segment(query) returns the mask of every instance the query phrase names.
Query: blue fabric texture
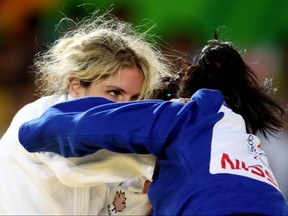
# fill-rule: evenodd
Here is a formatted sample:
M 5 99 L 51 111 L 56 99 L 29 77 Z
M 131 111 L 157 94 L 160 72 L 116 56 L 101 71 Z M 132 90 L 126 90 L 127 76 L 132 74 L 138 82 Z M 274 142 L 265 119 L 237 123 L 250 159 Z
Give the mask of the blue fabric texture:
M 218 215 L 242 213 L 255 213 L 273 215 L 287 215 L 287 203 L 282 193 L 276 188 L 267 183 L 244 176 L 228 173 L 211 174 L 210 170 L 211 150 L 211 145 L 213 137 L 213 128 L 224 117 L 224 113 L 219 111 L 224 101 L 221 93 L 216 90 L 203 89 L 196 92 L 188 103 L 175 102 L 156 100 L 148 100 L 116 103 L 103 98 L 87 97 L 65 102 L 51 107 L 39 118 L 26 123 L 20 128 L 19 139 L 22 145 L 30 152 L 44 151 L 57 153 L 67 157 L 79 157 L 91 154 L 102 148 L 117 152 L 124 153 L 130 152 L 142 154 L 152 153 L 157 156 L 160 169 L 159 175 L 154 179 L 148 190 L 148 195 L 153 208 L 152 214 L 159 215 Z M 227 140 L 228 145 L 234 140 Z

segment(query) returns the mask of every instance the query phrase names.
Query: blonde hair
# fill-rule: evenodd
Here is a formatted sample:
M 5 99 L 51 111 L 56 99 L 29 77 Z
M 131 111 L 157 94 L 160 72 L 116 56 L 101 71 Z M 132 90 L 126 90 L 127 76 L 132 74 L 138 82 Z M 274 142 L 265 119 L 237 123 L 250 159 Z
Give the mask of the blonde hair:
M 156 43 L 150 43 L 145 39 L 148 35 L 148 31 L 140 33 L 133 29 L 131 24 L 121 21 L 111 14 L 105 13 L 101 15 L 96 12 L 89 18 L 87 18 L 78 23 L 74 23 L 76 28 L 68 31 L 60 38 L 54 42 L 46 52 L 40 53 L 35 57 L 34 66 L 36 74 L 36 84 L 38 95 L 42 96 L 56 94 L 67 94 L 70 81 L 74 78 L 78 78 L 83 82 L 91 82 L 97 79 L 107 78 L 116 73 L 123 67 L 131 67 L 136 66 L 142 70 L 144 77 L 144 84 L 139 99 L 149 98 L 154 88 L 155 88 L 161 77 L 170 75 L 172 68 L 169 61 L 160 50 L 156 47 Z

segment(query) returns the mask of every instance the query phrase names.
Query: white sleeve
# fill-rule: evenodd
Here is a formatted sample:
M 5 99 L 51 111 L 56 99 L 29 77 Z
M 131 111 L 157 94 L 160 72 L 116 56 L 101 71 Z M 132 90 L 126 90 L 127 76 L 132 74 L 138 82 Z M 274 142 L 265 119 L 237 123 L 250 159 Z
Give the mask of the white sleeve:
M 111 152 L 103 149 L 91 155 L 77 158 L 64 158 L 64 157 L 54 153 L 37 153 L 40 160 L 52 169 L 62 183 L 71 187 L 87 187 L 94 186 L 105 183 L 111 183 L 122 182 L 139 176 L 143 176 L 147 179 L 151 180 L 153 174 L 155 163 L 155 157 L 151 155 L 123 154 Z

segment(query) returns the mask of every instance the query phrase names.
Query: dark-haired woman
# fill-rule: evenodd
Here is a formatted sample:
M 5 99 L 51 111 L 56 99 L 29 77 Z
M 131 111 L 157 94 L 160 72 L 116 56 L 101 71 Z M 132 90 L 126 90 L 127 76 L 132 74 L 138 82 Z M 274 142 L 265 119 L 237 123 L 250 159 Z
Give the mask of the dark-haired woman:
M 117 103 L 104 99 L 89 97 L 63 103 L 50 108 L 42 116 L 23 125 L 19 132 L 19 138 L 23 146 L 30 152 L 45 151 L 58 153 L 66 157 L 79 157 L 93 153 L 103 148 L 122 153 L 131 152 L 143 154 L 152 153 L 157 157 L 159 169 L 148 190 L 148 194 L 152 207 L 152 215 L 219 215 L 242 214 L 287 215 L 287 202 L 279 189 L 268 162 L 267 157 L 261 147 L 261 142 L 254 134 L 259 131 L 265 135 L 281 130 L 281 117 L 285 112 L 278 104 L 265 94 L 264 90 L 257 86 L 253 72 L 244 62 L 239 54 L 230 44 L 213 40 L 208 43 L 201 52 L 195 65 L 190 66 L 175 80 L 166 80 L 161 90 L 154 93 L 159 97 L 166 97 L 176 96 L 187 97 L 193 95 L 188 103 L 153 100 Z M 63 128 L 58 122 L 65 122 L 70 128 Z

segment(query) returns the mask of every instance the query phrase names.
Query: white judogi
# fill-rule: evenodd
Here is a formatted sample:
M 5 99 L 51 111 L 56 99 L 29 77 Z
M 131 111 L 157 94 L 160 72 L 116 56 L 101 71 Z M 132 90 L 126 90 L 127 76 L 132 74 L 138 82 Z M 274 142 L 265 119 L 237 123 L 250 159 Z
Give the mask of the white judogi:
M 1 139 L 0 144 L 0 213 L 4 214 L 19 215 L 23 214 L 36 215 L 46 215 L 50 214 L 59 215 L 95 215 L 99 214 L 104 215 L 123 214 L 128 215 L 135 214 L 140 215 L 146 214 L 148 199 L 146 195 L 142 194 L 142 187 L 146 179 L 151 179 L 155 163 L 155 157 L 150 155 L 118 154 L 103 150 L 91 155 L 80 158 L 65 158 L 53 153 L 30 153 L 26 151 L 18 141 L 18 131 L 21 124 L 34 118 L 38 117 L 49 107 L 53 105 L 71 99 L 66 95 L 60 96 L 49 96 L 41 98 L 23 107 L 15 116 L 10 126 Z M 116 205 L 118 196 L 124 200 L 123 205 Z M 69 125 L 63 125 L 63 127 L 69 127 Z

